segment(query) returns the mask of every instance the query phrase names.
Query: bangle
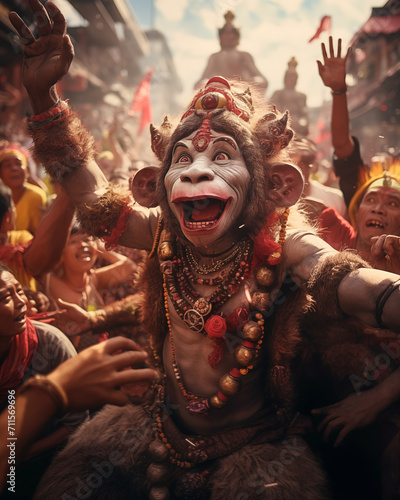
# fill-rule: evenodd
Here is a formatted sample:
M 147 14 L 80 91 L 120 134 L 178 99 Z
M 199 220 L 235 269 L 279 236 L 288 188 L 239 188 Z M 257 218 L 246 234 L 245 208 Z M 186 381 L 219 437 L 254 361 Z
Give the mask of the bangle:
M 335 96 L 336 95 L 341 95 L 346 93 L 348 89 L 347 90 L 347 86 L 344 87 L 338 90 L 333 90 L 332 89 L 331 94 Z
M 60 101 L 53 105 L 49 110 L 37 115 L 28 115 L 28 124 L 30 128 L 45 127 L 50 125 L 50 123 L 58 119 L 65 114 L 68 114 L 69 109 L 67 101 Z
M 398 281 L 393 282 L 384 289 L 379 295 L 377 299 L 376 305 L 375 314 L 376 321 L 379 326 L 384 329 L 389 329 L 385 325 L 382 320 L 383 310 L 385 305 L 387 301 L 394 291 L 400 287 L 400 279 L 396 280 Z
M 29 379 L 18 389 L 17 394 L 23 394 L 28 389 L 32 387 L 41 389 L 43 391 L 52 399 L 56 406 L 58 414 L 63 414 L 66 412 L 68 405 L 68 398 L 66 393 L 63 388 L 59 385 L 52 381 L 46 376 L 38 374 L 33 377 Z

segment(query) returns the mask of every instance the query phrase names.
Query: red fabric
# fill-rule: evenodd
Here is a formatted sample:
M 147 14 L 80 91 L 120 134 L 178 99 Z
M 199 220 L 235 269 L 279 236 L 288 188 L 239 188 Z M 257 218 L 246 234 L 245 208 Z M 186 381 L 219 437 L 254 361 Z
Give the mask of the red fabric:
M 8 244 L 0 245 L 0 260 L 13 269 L 16 268 L 25 270 L 25 266 L 23 260 L 23 256 L 28 247 L 31 245 L 33 240 L 24 245 L 16 245 Z
M 278 215 L 274 212 L 268 216 L 265 227 L 263 228 L 254 240 L 253 253 L 253 257 L 251 265 L 251 269 L 253 269 L 266 261 L 267 257 L 276 252 L 279 253 L 283 251 L 280 245 L 273 240 L 270 229 L 279 219 Z M 271 263 L 273 266 L 279 262 Z
M 322 32 L 326 31 L 330 32 L 331 30 L 331 16 L 330 16 L 324 15 L 321 20 L 320 25 L 317 30 L 313 37 L 308 41 L 309 43 L 318 38 Z
M 102 238 L 105 243 L 106 250 L 110 250 L 114 248 L 114 247 L 118 245 L 118 241 L 122 233 L 127 229 L 128 223 L 128 218 L 129 214 L 133 211 L 132 207 L 127 204 L 119 217 L 116 226 L 111 231 L 110 236 L 103 236 Z
M 34 325 L 31 322 L 27 317 L 26 320 L 26 329 L 20 334 L 12 338 L 10 351 L 1 368 L 0 373 L 0 401 L 7 399 L 8 391 L 18 387 L 25 373 L 29 367 L 37 350 L 38 340 Z
M 356 232 L 349 222 L 339 215 L 335 208 L 329 207 L 322 212 L 319 217 L 319 224 L 321 231 L 321 238 L 328 243 L 335 249 L 339 251 L 347 248 L 350 249 L 355 249 L 356 239 Z
M 153 72 L 153 69 L 150 69 L 146 74 L 139 84 L 136 90 L 134 98 L 132 102 L 131 107 L 128 114 L 133 115 L 139 114 L 141 115 L 138 134 L 140 134 L 144 129 L 152 120 L 152 110 L 150 96 L 151 80 Z

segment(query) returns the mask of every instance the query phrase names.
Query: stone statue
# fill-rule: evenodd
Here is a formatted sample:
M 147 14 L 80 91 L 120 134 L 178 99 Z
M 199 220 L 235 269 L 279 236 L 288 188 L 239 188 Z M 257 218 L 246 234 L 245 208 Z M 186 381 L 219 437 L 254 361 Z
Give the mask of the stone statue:
M 199 81 L 196 83 L 195 88 L 198 88 L 205 84 L 207 80 L 214 76 L 219 75 L 229 79 L 234 79 L 255 84 L 263 94 L 266 90 L 268 85 L 268 81 L 260 72 L 256 66 L 250 53 L 238 50 L 240 38 L 240 30 L 233 23 L 235 16 L 230 10 L 224 16 L 226 22 L 223 27 L 218 29 L 221 49 L 219 52 L 215 53 L 210 56 L 206 67 Z
M 281 111 L 289 110 L 291 118 L 291 126 L 297 134 L 304 136 L 308 135 L 308 126 L 309 122 L 306 101 L 307 97 L 304 93 L 298 92 L 295 88 L 297 83 L 298 75 L 296 68 L 298 64 L 294 56 L 289 61 L 287 70 L 284 77 L 284 88 L 275 92 L 269 100 Z

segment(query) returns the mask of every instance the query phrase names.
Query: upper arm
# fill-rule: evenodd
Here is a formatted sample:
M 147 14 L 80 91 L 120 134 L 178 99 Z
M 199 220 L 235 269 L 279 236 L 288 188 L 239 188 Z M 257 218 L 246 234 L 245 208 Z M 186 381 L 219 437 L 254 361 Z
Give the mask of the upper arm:
M 296 231 L 288 231 L 288 236 L 284 245 L 282 268 L 282 275 L 288 272 L 296 283 L 300 286 L 305 289 L 308 281 L 315 266 L 325 257 L 337 253 L 334 249 L 320 238 L 314 234 L 306 232 Z
M 152 248 L 160 216 L 160 213 L 158 209 L 149 209 L 142 207 L 135 207 L 134 211 L 129 216 L 127 229 L 121 235 L 119 239 L 118 244 L 131 248 L 150 251 Z

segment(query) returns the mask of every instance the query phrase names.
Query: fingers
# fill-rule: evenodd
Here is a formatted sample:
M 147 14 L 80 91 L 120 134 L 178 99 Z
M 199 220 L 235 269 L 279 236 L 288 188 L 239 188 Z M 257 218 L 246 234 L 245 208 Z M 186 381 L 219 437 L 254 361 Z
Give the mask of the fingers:
M 54 3 L 49 1 L 50 2 L 46 2 L 45 7 L 48 13 L 51 18 L 53 23 L 53 27 L 52 32 L 55 35 L 65 35 L 66 33 L 67 27 L 65 18 L 61 12 L 58 8 Z
M 71 41 L 68 35 L 66 35 L 63 40 L 63 50 L 60 57 L 60 63 L 64 68 L 63 72 L 64 70 L 65 74 L 67 72 L 72 61 L 74 56 L 74 49 Z
M 103 349 L 104 347 L 104 352 L 111 355 L 112 354 L 119 350 L 123 350 L 138 351 L 138 344 L 132 340 L 125 337 L 115 337 L 106 341 L 102 343 Z
M 32 44 L 35 40 L 34 36 L 30 30 L 17 13 L 11 12 L 9 16 L 10 21 L 20 36 L 21 40 L 24 45 L 28 45 Z
M 340 58 L 341 58 L 342 41 L 342 40 L 340 37 L 338 40 L 338 48 L 337 57 Z
M 321 43 L 322 55 L 323 55 L 324 63 L 325 65 L 327 61 L 327 59 L 328 59 L 326 50 L 325 45 L 324 43 Z
M 116 373 L 114 379 L 115 387 L 136 382 L 141 382 L 146 381 L 150 382 L 158 377 L 158 373 L 154 370 L 150 368 L 145 368 L 141 369 L 132 369 L 126 370 Z
M 113 391 L 113 393 L 108 396 L 106 400 L 106 403 L 118 406 L 122 406 L 126 405 L 129 401 L 129 400 L 128 396 L 119 391 Z
M 388 235 L 383 238 L 383 249 L 389 256 L 393 256 L 396 250 L 399 250 L 400 246 L 400 238 L 397 236 L 392 235 Z
M 373 243 L 371 246 L 370 252 L 372 257 L 377 258 L 382 258 L 383 256 L 383 245 L 386 235 L 380 235 L 382 236 L 370 238 Z
M 336 440 L 334 444 L 334 447 L 338 447 L 343 441 L 344 439 L 349 433 L 352 429 L 351 430 L 350 426 L 344 426 L 339 433 Z
M 333 39 L 331 35 L 329 38 L 329 45 L 330 57 L 333 58 L 335 57 L 334 54 Z
M 46 10 L 41 3 L 36 0 L 28 0 L 31 9 L 38 28 L 39 35 L 42 36 L 50 35 L 52 31 L 52 23 L 48 15 Z
M 328 441 L 330 437 L 332 432 L 333 432 L 340 427 L 344 426 L 344 424 L 340 419 L 339 417 L 335 417 L 326 425 L 325 430 L 323 434 L 323 439 L 326 443 Z
M 115 355 L 113 361 L 113 365 L 116 369 L 121 370 L 127 367 L 131 367 L 132 365 L 139 364 L 143 364 L 147 360 L 148 356 L 146 352 L 142 351 L 130 350 L 131 351 L 126 351 L 119 354 Z
M 63 299 L 58 298 L 56 302 L 64 308 L 63 312 L 66 312 L 67 310 L 74 309 L 85 311 L 77 305 L 63 300 Z
M 318 71 L 320 76 L 322 77 L 323 67 L 322 63 L 318 60 L 317 59 Z

